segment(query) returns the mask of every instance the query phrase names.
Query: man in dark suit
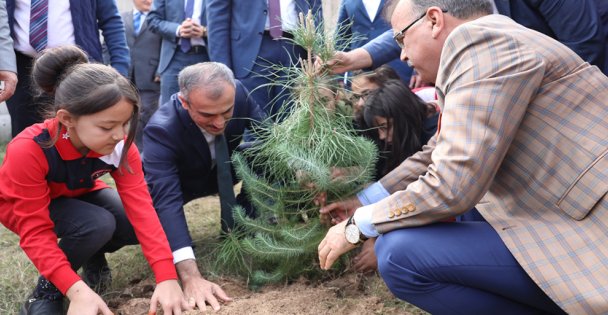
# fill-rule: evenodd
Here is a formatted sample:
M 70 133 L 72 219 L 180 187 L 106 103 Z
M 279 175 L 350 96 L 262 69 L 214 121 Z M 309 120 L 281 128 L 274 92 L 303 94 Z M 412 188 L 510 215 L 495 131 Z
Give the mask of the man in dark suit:
M 154 0 L 154 8 L 147 17 L 147 21 L 151 30 L 162 36 L 161 52 L 158 72 L 161 76 L 161 104 L 168 102 L 170 97 L 179 90 L 177 79 L 178 74 L 184 67 L 209 60 L 206 41 L 207 34 L 206 21 L 206 0 Z
M 129 69 L 129 79 L 134 83 L 137 88 L 141 98 L 140 115 L 138 127 L 135 138 L 135 142 L 140 151 L 143 151 L 142 135 L 143 129 L 152 115 L 157 110 L 160 94 L 160 78 L 157 71 L 159 61 L 161 41 L 160 35 L 151 32 L 148 24 L 145 20 L 151 8 L 152 0 L 133 0 L 134 10 L 130 11 L 122 12 L 121 16 L 125 25 L 127 44 L 130 50 L 131 61 L 131 65 Z
M 217 298 L 225 301 L 229 299 L 219 286 L 204 279 L 198 270 L 184 213 L 183 205 L 194 199 L 220 192 L 220 201 L 224 202 L 221 185 L 227 183 L 231 192 L 235 174 L 229 170 L 227 176 L 218 177 L 218 173 L 222 174 L 220 169 L 240 142 L 245 128 L 251 126 L 252 122 L 262 120 L 265 115 L 256 103 L 248 96 L 248 92 L 240 82 L 235 80 L 232 71 L 223 64 L 212 62 L 206 62 L 186 67 L 179 74 L 180 92 L 172 96 L 170 103 L 163 104 L 153 116 L 144 130 L 144 153 L 143 163 L 149 188 L 157 211 L 173 252 L 174 260 L 187 299 L 191 299 L 203 310 L 206 300 L 215 310 L 219 309 Z M 219 145 L 224 138 L 227 142 L 226 159 L 222 161 Z M 222 206 L 222 220 L 230 219 L 224 216 L 224 210 Z
M 296 27 L 299 13 L 306 15 L 310 9 L 314 15 L 317 22 L 321 20 L 322 13 L 321 6 L 321 0 L 289 0 L 285 1 L 271 0 L 250 0 L 246 1 L 228 0 L 208 0 L 209 52 L 211 60 L 223 63 L 233 70 L 237 79 L 241 80 L 245 86 L 251 91 L 255 100 L 269 114 L 276 114 L 285 99 L 286 94 L 282 86 L 266 84 L 276 83 L 277 79 L 284 82 L 286 74 L 281 72 L 277 73 L 267 67 L 272 64 L 277 64 L 289 66 L 300 57 L 305 58 L 305 54 L 302 48 L 294 45 L 288 40 L 292 35 L 288 32 Z M 269 2 L 280 2 L 280 8 L 270 7 Z

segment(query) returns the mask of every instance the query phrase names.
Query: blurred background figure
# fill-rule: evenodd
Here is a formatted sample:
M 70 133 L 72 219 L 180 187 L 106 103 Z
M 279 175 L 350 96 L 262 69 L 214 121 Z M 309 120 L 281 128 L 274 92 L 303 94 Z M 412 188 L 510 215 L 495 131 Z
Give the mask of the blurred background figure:
M 386 31 L 391 29 L 390 24 L 386 21 L 382 15 L 383 7 L 391 0 L 342 0 L 337 23 L 337 28 L 338 36 L 344 38 L 355 37 L 348 47 L 344 47 L 345 51 L 349 51 L 360 47 L 382 34 Z M 395 70 L 401 80 L 409 84 L 412 73 L 412 69 L 398 58 L 386 63 Z
M 574 51 L 582 58 L 591 64 L 596 65 L 606 74 L 605 56 L 606 52 L 605 32 L 607 31 L 598 13 L 597 3 L 607 1 L 601 0 L 573 0 L 551 1 L 525 0 L 494 0 L 495 5 L 498 13 L 508 16 L 519 24 L 542 33 L 559 41 Z
M 604 19 L 608 19 L 605 6 L 603 0 L 596 0 L 595 4 L 590 0 L 539 1 L 535 0 L 494 0 L 494 12 L 508 16 L 516 22 L 530 29 L 540 32 L 557 40 L 570 48 L 586 61 L 599 67 L 604 73 L 608 73 L 608 65 L 605 64 L 606 48 L 607 43 L 605 39 L 607 28 L 605 23 L 600 20 L 600 13 Z M 347 52 L 337 52 L 333 59 L 329 63 L 335 73 L 342 73 L 359 69 L 370 68 L 376 68 L 400 56 L 402 50 L 393 38 L 393 30 L 389 30 L 361 47 Z M 418 87 L 425 84 L 414 72 L 410 87 Z M 393 0 L 391 4 L 385 5 L 385 16 L 392 14 L 392 5 L 397 2 Z
M 608 74 L 608 1 L 602 0 L 594 0 L 603 29 L 604 34 L 605 52 L 604 74 Z
M 122 12 L 121 16 L 125 25 L 127 43 L 130 50 L 131 61 L 131 65 L 129 69 L 129 78 L 137 88 L 141 99 L 140 117 L 135 138 L 135 142 L 141 153 L 143 149 L 142 135 L 143 129 L 154 112 L 157 110 L 160 96 L 160 77 L 157 71 L 160 56 L 161 36 L 151 31 L 146 18 L 151 9 L 152 0 L 133 0 L 134 9 Z
M 30 74 L 34 58 L 43 50 L 47 48 L 76 44 L 86 52 L 90 60 L 103 62 L 101 41 L 99 35 L 99 30 L 106 41 L 110 57 L 110 63 L 120 74 L 127 76 L 130 61 L 123 24 L 114 0 L 83 1 L 33 0 L 7 0 L 6 4 L 17 63 L 18 82 L 14 95 L 6 102 L 11 117 L 12 137 L 16 136 L 20 131 L 32 124 L 43 120 L 44 104 L 53 102 L 46 96 L 38 97 L 38 93 L 31 89 Z
M 158 72 L 161 77 L 161 104 L 168 102 L 171 96 L 179 91 L 178 80 L 178 74 L 185 67 L 201 62 L 210 61 L 207 49 L 207 19 L 206 0 L 155 0 L 153 10 L 149 13 L 147 20 L 150 29 L 162 37 L 161 51 Z
M 297 27 L 299 13 L 306 15 L 310 9 L 314 15 L 316 23 L 320 22 L 322 17 L 321 0 L 249 0 L 245 1 L 229 0 L 208 0 L 209 34 L 209 51 L 211 60 L 223 63 L 233 70 L 236 78 L 240 80 L 251 93 L 256 102 L 262 107 L 267 114 L 274 115 L 279 111 L 286 99 L 285 89 L 279 85 L 267 85 L 274 82 L 285 82 L 287 75 L 283 72 L 277 72 L 268 68 L 272 63 L 287 67 L 300 58 L 307 58 L 303 48 L 294 45 L 290 40 L 293 36 L 290 32 Z
M 5 1 L 0 1 L 0 80 L 4 84 L 0 90 L 0 103 L 11 97 L 14 93 L 17 82 L 17 70 L 14 50 L 13 49 L 13 41 L 10 35 L 10 29 L 8 23 L 8 15 L 6 9 L 6 5 Z

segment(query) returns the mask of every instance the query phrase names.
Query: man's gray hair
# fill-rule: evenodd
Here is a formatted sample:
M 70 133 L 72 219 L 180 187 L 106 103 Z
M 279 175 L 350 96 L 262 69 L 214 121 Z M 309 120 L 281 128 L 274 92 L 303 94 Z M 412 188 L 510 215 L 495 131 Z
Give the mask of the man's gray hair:
M 488 15 L 493 13 L 494 5 L 492 0 L 408 0 L 411 2 L 414 15 L 422 14 L 427 8 L 435 6 L 448 11 L 449 14 L 459 19 L 466 19 L 482 15 Z
M 196 88 L 204 88 L 208 96 L 212 99 L 218 99 L 223 92 L 223 87 L 226 82 L 235 88 L 236 86 L 234 75 L 232 71 L 224 64 L 216 62 L 204 62 L 188 66 L 179 72 L 178 81 L 181 95 L 188 100 L 189 92 Z

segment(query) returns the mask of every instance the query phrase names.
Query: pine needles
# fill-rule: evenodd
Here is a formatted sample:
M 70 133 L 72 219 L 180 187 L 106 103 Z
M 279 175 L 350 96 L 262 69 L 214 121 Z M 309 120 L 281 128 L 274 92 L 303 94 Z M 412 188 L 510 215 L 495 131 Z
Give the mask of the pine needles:
M 354 130 L 351 117 L 344 114 L 339 98 L 341 88 L 336 79 L 325 66 L 314 63 L 314 57 L 328 61 L 334 54 L 335 38 L 324 34 L 322 26 L 315 26 L 311 13 L 306 17 L 300 15 L 300 27 L 293 32 L 293 42 L 307 49 L 307 59 L 294 61 L 292 67 L 272 66 L 272 70 L 287 72 L 289 79 L 285 82 L 273 82 L 290 90 L 290 104 L 282 107 L 290 110 L 279 113 L 282 121 L 263 125 L 254 131 L 258 141 L 256 145 L 245 151 L 233 154 L 233 163 L 249 199 L 258 213 L 256 218 L 247 217 L 244 210 L 237 206 L 233 211 L 237 228 L 227 235 L 216 250 L 217 269 L 233 272 L 246 276 L 254 286 L 318 274 L 317 247 L 328 229 L 319 222 L 319 208 L 314 201 L 321 193 L 326 194 L 328 202 L 350 197 L 371 179 L 376 158 L 376 150 L 373 143 L 357 135 Z

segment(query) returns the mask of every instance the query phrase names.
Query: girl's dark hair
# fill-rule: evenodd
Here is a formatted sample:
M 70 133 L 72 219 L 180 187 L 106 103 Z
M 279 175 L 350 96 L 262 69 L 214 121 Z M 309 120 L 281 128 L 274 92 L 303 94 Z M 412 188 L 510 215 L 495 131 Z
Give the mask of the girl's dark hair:
M 124 99 L 133 105 L 133 114 L 130 120 L 130 125 L 126 142 L 122 151 L 120 164 L 130 171 L 126 158 L 130 146 L 133 142 L 139 114 L 139 97 L 136 89 L 128 80 L 111 67 L 100 64 L 89 64 L 86 52 L 75 46 L 63 46 L 46 50 L 34 63 L 32 71 L 32 80 L 40 89 L 54 98 L 52 116 L 60 109 L 64 109 L 75 117 L 91 115 L 109 108 Z M 53 146 L 58 138 L 61 128 L 61 124 L 49 145 Z
M 423 101 L 399 80 L 388 80 L 379 88 L 371 93 L 366 100 L 363 111 L 363 121 L 367 127 L 374 127 L 374 117 L 383 117 L 387 119 L 388 129 L 393 128 L 392 139 L 392 146 L 388 147 L 388 142 L 384 142 L 384 150 L 388 152 L 387 160 L 381 174 L 384 175 L 391 171 L 407 158 L 420 150 L 424 144 L 422 138 L 424 123 L 428 113 L 428 105 Z
M 370 82 L 380 86 L 384 85 L 388 80 L 400 80 L 400 78 L 396 71 L 391 67 L 385 64 L 377 68 L 372 71 L 356 73 L 352 80 L 360 78 L 364 78 Z

